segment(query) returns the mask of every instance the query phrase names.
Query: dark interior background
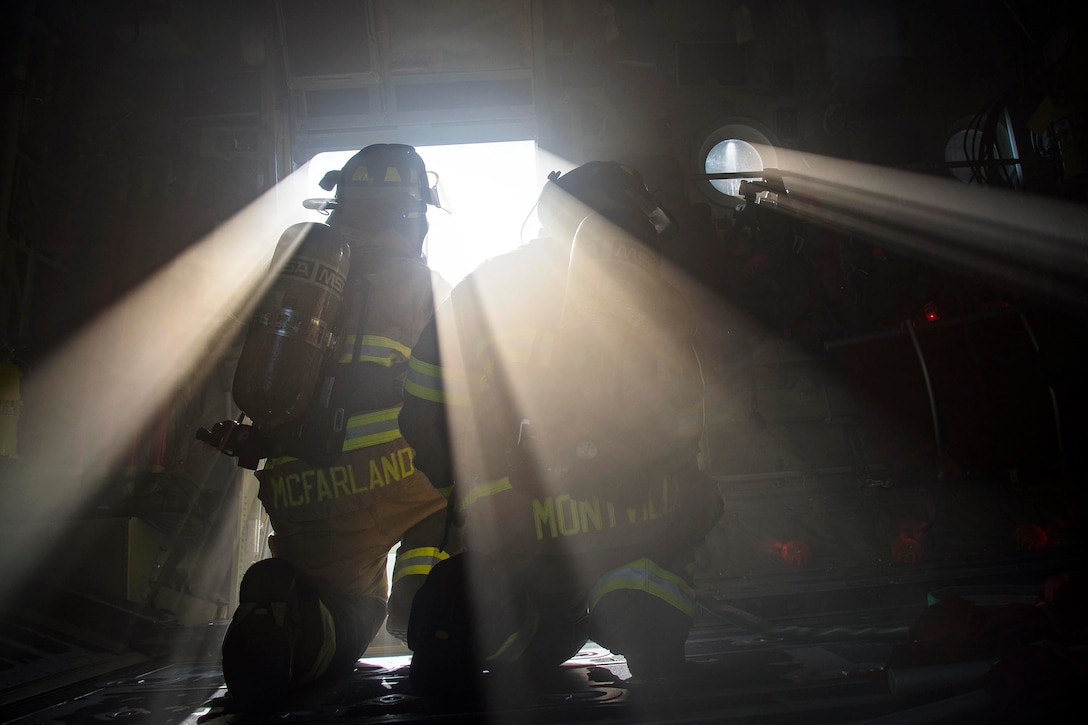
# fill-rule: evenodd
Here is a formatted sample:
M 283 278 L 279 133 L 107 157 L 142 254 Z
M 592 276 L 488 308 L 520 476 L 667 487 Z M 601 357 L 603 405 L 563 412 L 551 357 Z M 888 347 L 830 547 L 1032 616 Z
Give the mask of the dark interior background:
M 726 499 L 726 514 L 709 538 L 698 576 L 707 590 L 788 619 L 831 605 L 834 590 L 938 576 L 973 582 L 997 571 L 1035 571 L 1070 556 L 1084 531 L 1085 367 L 1086 123 L 1085 26 L 1073 1 L 793 0 L 411 0 L 42 0 L 8 3 L 0 13 L 4 116 L 0 128 L 0 348 L 23 373 L 19 426 L 64 413 L 35 398 L 34 372 L 91 321 L 318 152 L 357 148 L 376 139 L 425 145 L 529 138 L 572 163 L 609 158 L 634 164 L 681 219 L 682 236 L 668 254 L 689 281 L 683 288 L 701 318 L 700 348 L 707 388 L 705 462 Z M 67 534 L 29 580 L 5 578 L 3 603 L 14 618 L 122 652 L 152 650 L 166 628 L 229 618 L 239 572 L 259 553 L 260 516 L 232 461 L 194 441 L 194 430 L 229 416 L 230 357 L 210 355 L 126 445 L 124 461 L 105 461 L 107 482 L 89 505 L 62 520 L 36 520 L 27 462 L 40 454 L 34 437 L 19 437 L 20 456 L 0 456 L 0 545 L 16 553 L 26 527 L 61 527 Z M 700 155 L 714 129 L 737 122 L 762 130 L 782 153 L 814 154 L 949 182 L 946 143 L 960 121 L 1006 130 L 1018 142 L 1020 177 L 1011 180 L 991 158 L 966 167 L 1000 199 L 1057 202 L 1079 262 L 1057 272 L 995 249 L 984 250 L 988 268 L 952 264 L 938 252 L 973 233 L 952 227 L 894 229 L 907 247 L 882 234 L 879 213 L 871 237 L 761 204 L 753 227 L 741 231 L 738 202 L 707 191 Z M 84 385 L 97 386 L 141 345 L 135 338 L 86 366 Z M 26 647 L 10 645 L 0 662 L 12 693 L 27 685 Z M 917 531 L 925 550 L 907 562 L 893 548 L 902 530 Z M 807 556 L 790 558 L 788 542 L 802 542 Z M 1052 234 L 1022 240 L 1042 250 Z

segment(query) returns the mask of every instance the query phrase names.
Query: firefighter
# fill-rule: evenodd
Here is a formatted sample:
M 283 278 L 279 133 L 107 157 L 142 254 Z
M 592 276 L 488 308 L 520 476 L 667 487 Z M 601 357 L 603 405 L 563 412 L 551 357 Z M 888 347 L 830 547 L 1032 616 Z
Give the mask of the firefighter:
M 450 526 L 461 532 L 463 551 L 437 564 L 415 599 L 408 631 L 411 683 L 427 696 L 460 698 L 484 695 L 485 671 L 529 682 L 573 656 L 589 639 L 625 657 L 632 676 L 642 680 L 679 674 L 695 608 L 694 551 L 722 513 L 721 494 L 699 466 L 703 386 L 693 346 L 694 318 L 683 297 L 660 276 L 660 248 L 677 232 L 674 221 L 645 186 L 639 171 L 615 162 L 589 162 L 565 174 L 552 173 L 537 202 L 541 237 L 484 263 L 455 287 L 412 351 L 399 427 L 416 452 L 416 464 L 449 501 Z
M 224 677 L 232 699 L 245 709 L 277 705 L 289 690 L 331 675 L 348 672 L 385 623 L 389 632 L 404 639 L 412 596 L 434 563 L 446 555 L 442 547 L 445 502 L 413 463 L 412 452 L 396 427 L 403 381 L 413 344 L 450 287 L 427 267 L 422 250 L 428 227 L 426 206 L 438 203 L 421 156 L 411 146 L 396 144 L 369 145 L 323 179 L 322 187 L 335 193 L 327 226 L 320 225 L 320 233 L 336 235 L 349 245 L 351 262 L 337 324 L 341 337 L 332 355 L 333 407 L 347 412 L 338 456 L 315 465 L 305 451 L 290 455 L 292 445 L 281 446 L 257 472 L 259 497 L 275 530 L 269 541 L 272 557 L 252 564 L 241 581 L 239 603 L 221 646 Z M 399 543 L 391 590 L 387 583 L 387 555 Z

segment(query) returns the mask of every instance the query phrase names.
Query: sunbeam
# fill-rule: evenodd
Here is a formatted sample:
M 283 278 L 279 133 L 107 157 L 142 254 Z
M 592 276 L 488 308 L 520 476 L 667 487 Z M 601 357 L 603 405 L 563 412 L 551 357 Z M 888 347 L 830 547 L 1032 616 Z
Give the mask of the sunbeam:
M 472 601 L 478 619 L 521 617 L 516 632 L 485 626 L 476 630 L 478 648 L 499 671 L 518 661 L 525 649 L 549 648 L 536 635 L 536 608 L 554 600 L 564 613 L 584 595 L 586 611 L 572 616 L 585 620 L 591 601 L 618 584 L 606 582 L 627 562 L 622 551 L 651 545 L 644 527 L 686 506 L 684 486 L 667 475 L 650 481 L 640 474 L 692 454 L 702 433 L 701 378 L 679 297 L 661 282 L 658 252 L 639 240 L 656 234 L 654 218 L 642 212 L 628 230 L 594 213 L 563 190 L 549 204 L 548 219 L 570 218 L 575 240 L 542 239 L 506 258 L 487 264 L 452 293 L 452 305 L 439 310 L 438 326 L 457 487 L 452 504 L 463 518 L 469 558 Z M 555 612 L 539 615 L 550 621 Z
M 144 432 L 153 417 L 183 381 L 217 357 L 232 343 L 272 277 L 269 264 L 282 230 L 302 217 L 307 171 L 304 167 L 274 187 L 102 314 L 28 376 L 24 383 L 32 403 L 25 412 L 23 461 L 18 475 L 2 482 L 6 499 L 24 513 L 22 521 L 30 532 L 19 549 L 0 552 L 0 602 L 5 602 L 64 532 L 64 527 L 42 523 L 71 520 L 106 483 L 127 447 Z
M 802 219 L 838 228 L 907 255 L 924 258 L 959 271 L 983 276 L 1003 284 L 1013 283 L 1037 295 L 1081 308 L 1088 308 L 1088 294 L 1083 283 L 1088 270 L 1088 214 L 1081 205 L 998 188 L 969 185 L 953 180 L 808 154 L 782 154 L 780 168 L 766 171 L 766 178 L 776 178 L 789 193 L 776 196 L 778 209 Z

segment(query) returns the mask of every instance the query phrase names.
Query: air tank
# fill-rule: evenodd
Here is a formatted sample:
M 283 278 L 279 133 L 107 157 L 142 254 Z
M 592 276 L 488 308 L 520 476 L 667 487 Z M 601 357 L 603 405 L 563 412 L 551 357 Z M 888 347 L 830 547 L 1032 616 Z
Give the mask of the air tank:
M 314 395 L 325 363 L 335 343 L 336 324 L 350 267 L 350 247 L 325 224 L 299 223 L 287 228 L 281 236 L 278 249 L 295 249 L 282 268 L 251 319 L 235 371 L 232 393 L 235 402 L 259 429 L 266 431 L 301 420 Z

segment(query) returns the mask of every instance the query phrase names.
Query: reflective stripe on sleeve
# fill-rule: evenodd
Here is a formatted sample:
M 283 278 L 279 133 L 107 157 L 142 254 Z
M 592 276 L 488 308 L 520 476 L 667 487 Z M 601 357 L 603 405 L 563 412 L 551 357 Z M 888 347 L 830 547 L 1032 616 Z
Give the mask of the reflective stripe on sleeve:
M 359 414 L 349 417 L 342 451 L 348 451 L 389 442 L 398 439 L 401 435 L 398 424 L 400 405 L 391 408 Z
M 394 441 L 401 437 L 398 421 L 401 405 L 390 408 L 358 414 L 348 418 L 342 451 L 349 451 Z M 264 470 L 269 471 L 276 467 L 298 460 L 298 457 L 283 456 L 267 460 Z
M 341 364 L 355 361 L 364 362 L 372 362 L 387 367 L 408 360 L 411 354 L 411 348 L 394 339 L 382 336 L 372 335 L 363 335 L 357 357 L 355 357 L 355 350 L 356 336 L 352 334 L 345 337 L 342 343 L 343 351 L 338 360 Z
M 690 618 L 694 618 L 695 610 L 695 595 L 694 588 L 677 575 L 658 566 L 649 558 L 642 558 L 612 571 L 600 578 L 590 593 L 590 610 L 594 607 L 606 593 L 623 590 L 643 591 L 664 601 Z
M 449 558 L 450 554 L 436 547 L 420 547 L 407 550 L 398 550 L 392 577 L 392 583 L 395 583 L 404 576 L 417 575 L 426 576 L 438 562 Z
M 405 393 L 424 400 L 454 406 L 469 406 L 470 399 L 468 386 L 465 380 L 454 375 L 449 370 L 414 357 L 409 360 L 408 369 L 404 386 Z
M 463 499 L 459 502 L 458 511 L 463 511 L 480 499 L 494 495 L 513 488 L 508 477 L 503 478 L 478 485 L 470 489 Z

